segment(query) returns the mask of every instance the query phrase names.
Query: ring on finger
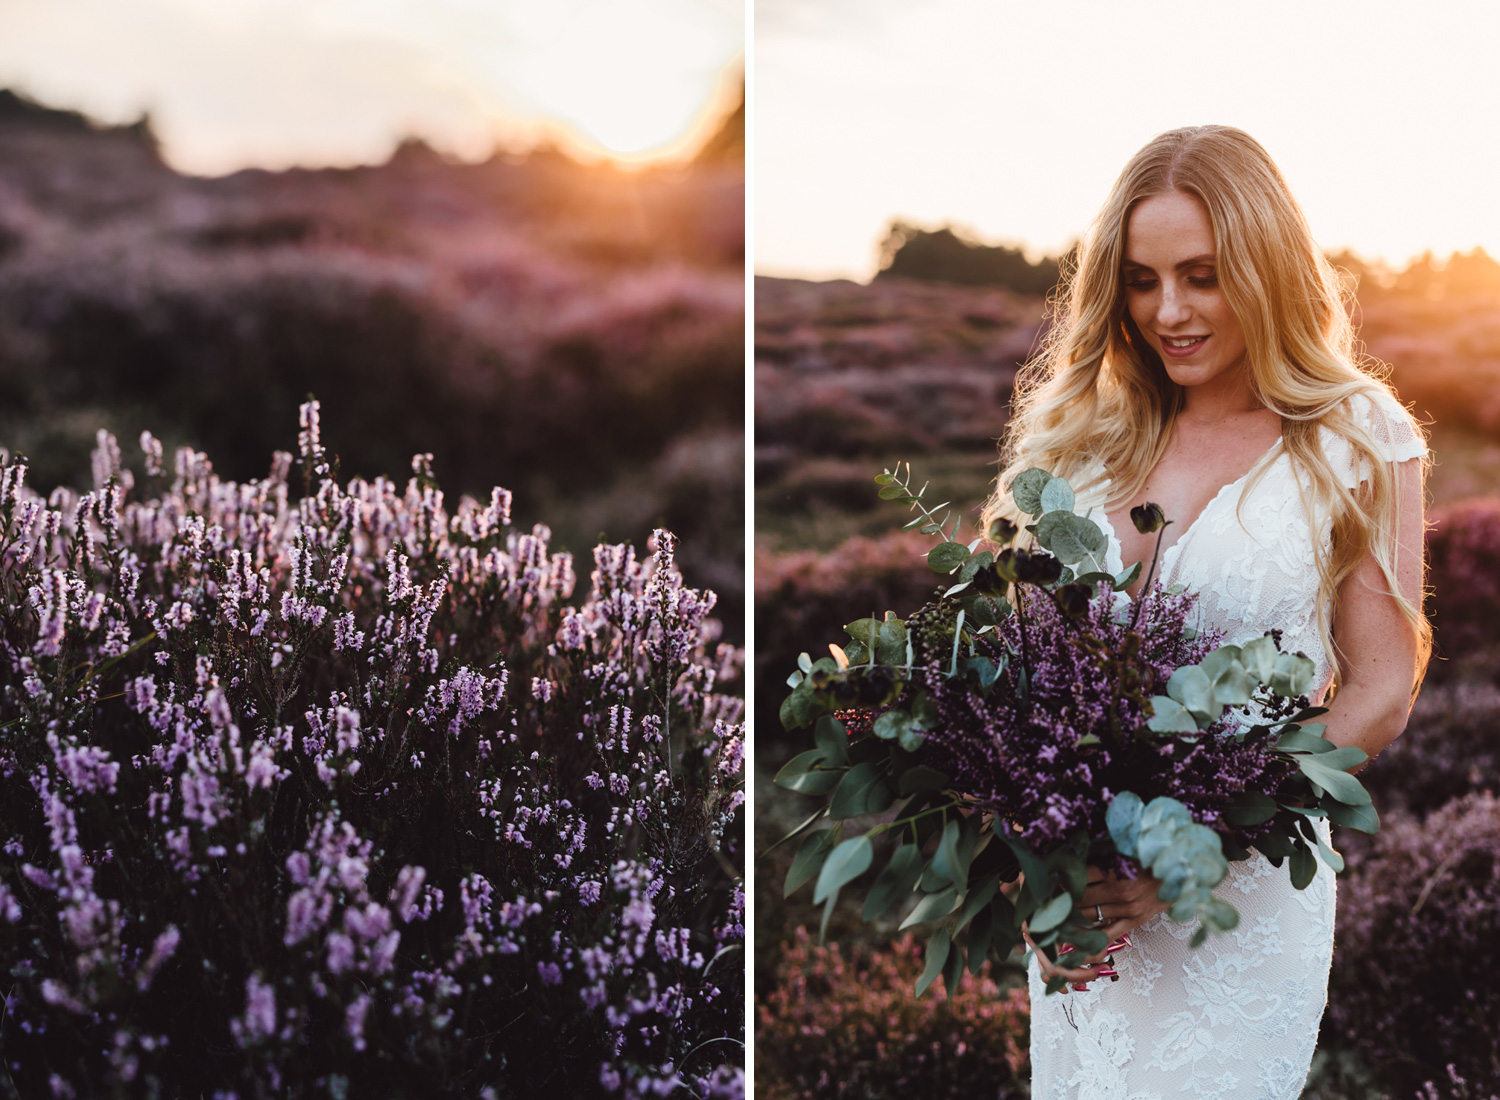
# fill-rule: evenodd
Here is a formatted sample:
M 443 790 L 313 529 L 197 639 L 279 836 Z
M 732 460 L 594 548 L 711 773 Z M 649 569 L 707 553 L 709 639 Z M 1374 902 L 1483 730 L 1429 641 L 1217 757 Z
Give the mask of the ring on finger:
M 1106 923 L 1102 910 L 1102 905 L 1096 903 L 1096 920 L 1095 924 L 1100 927 L 1104 926 Z

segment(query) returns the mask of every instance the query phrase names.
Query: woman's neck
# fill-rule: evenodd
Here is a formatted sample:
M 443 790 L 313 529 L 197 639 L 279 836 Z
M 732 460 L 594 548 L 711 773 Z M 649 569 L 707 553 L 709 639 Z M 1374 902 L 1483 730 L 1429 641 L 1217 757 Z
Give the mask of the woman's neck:
M 1201 385 L 1182 388 L 1183 403 L 1177 419 L 1195 426 L 1211 427 L 1247 414 L 1263 410 L 1265 406 L 1255 396 L 1247 372 L 1238 372 L 1234 375 L 1222 376 Z

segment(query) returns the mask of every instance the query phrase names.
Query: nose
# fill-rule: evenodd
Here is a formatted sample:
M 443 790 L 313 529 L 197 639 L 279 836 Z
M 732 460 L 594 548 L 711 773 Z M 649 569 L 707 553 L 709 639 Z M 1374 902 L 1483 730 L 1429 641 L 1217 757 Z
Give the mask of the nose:
M 1157 320 L 1164 327 L 1172 327 L 1185 323 L 1191 316 L 1191 310 L 1185 293 L 1169 279 L 1163 282 L 1162 295 L 1157 312 Z

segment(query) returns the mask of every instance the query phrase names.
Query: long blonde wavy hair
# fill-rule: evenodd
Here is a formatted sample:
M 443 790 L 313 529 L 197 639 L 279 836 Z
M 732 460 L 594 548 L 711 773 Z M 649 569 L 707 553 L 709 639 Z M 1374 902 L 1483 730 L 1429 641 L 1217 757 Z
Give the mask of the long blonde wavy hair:
M 1314 531 L 1316 514 L 1332 516 L 1332 550 L 1317 546 L 1319 632 L 1336 674 L 1340 665 L 1331 629 L 1340 586 L 1369 552 L 1416 637 L 1421 672 L 1430 651 L 1431 630 L 1420 608 L 1403 596 L 1396 579 L 1398 486 L 1369 431 L 1351 411 L 1350 397 L 1390 392 L 1381 366 L 1360 354 L 1347 310 L 1345 286 L 1316 243 L 1281 173 L 1261 145 L 1241 130 L 1225 126 L 1198 126 L 1169 131 L 1152 140 L 1129 161 L 1083 241 L 1051 306 L 1053 325 L 1043 346 L 1019 374 L 999 477 L 982 516 L 985 525 L 998 516 L 1017 519 L 1009 491 L 1016 474 L 1040 466 L 1086 490 L 1102 464 L 1111 477 L 1109 505 L 1114 508 L 1139 495 L 1165 450 L 1184 396 L 1128 315 L 1122 281 L 1127 222 L 1136 205 L 1150 196 L 1175 191 L 1195 196 L 1209 213 L 1216 243 L 1218 282 L 1242 329 L 1254 396 L 1282 419 L 1282 446 L 1307 479 L 1301 500 Z M 1318 438 L 1322 426 L 1347 439 L 1369 477 L 1358 493 L 1348 490 L 1328 461 Z M 1245 494 L 1264 474 L 1270 455 L 1247 480 Z

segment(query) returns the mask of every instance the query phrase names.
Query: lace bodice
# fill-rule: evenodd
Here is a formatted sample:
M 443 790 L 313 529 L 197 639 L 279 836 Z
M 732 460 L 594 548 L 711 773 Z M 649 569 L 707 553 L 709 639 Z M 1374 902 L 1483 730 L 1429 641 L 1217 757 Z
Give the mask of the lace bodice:
M 1096 981 L 1085 992 L 1045 996 L 1036 963 L 1031 966 L 1033 1100 L 1199 1100 L 1298 1100 L 1308 1071 L 1326 998 L 1333 943 L 1335 887 L 1333 874 L 1321 863 L 1311 885 L 1301 892 L 1291 887 L 1288 872 L 1253 853 L 1250 859 L 1231 864 L 1228 878 L 1215 890 L 1242 915 L 1238 927 L 1193 950 L 1186 946 L 1196 924 L 1178 924 L 1162 914 L 1135 930 L 1134 945 L 1114 954 L 1119 982 Z M 1274 628 L 1283 630 L 1283 648 L 1305 652 L 1318 666 L 1318 698 L 1326 691 L 1332 672 L 1318 633 L 1315 545 L 1329 546 L 1330 517 L 1307 515 L 1289 454 L 1277 443 L 1249 474 L 1224 487 L 1166 552 L 1159 566 L 1163 581 L 1196 590 L 1202 625 L 1221 629 L 1227 642 L 1240 643 Z M 1405 410 L 1383 395 L 1355 406 L 1387 462 L 1402 462 L 1426 452 L 1421 435 Z M 1320 437 L 1326 457 L 1350 489 L 1366 478 L 1348 442 L 1324 428 Z M 1107 569 L 1121 572 L 1120 545 L 1106 518 L 1101 520 L 1109 538 Z M 1108 481 L 1100 481 L 1083 502 L 1101 519 Z

